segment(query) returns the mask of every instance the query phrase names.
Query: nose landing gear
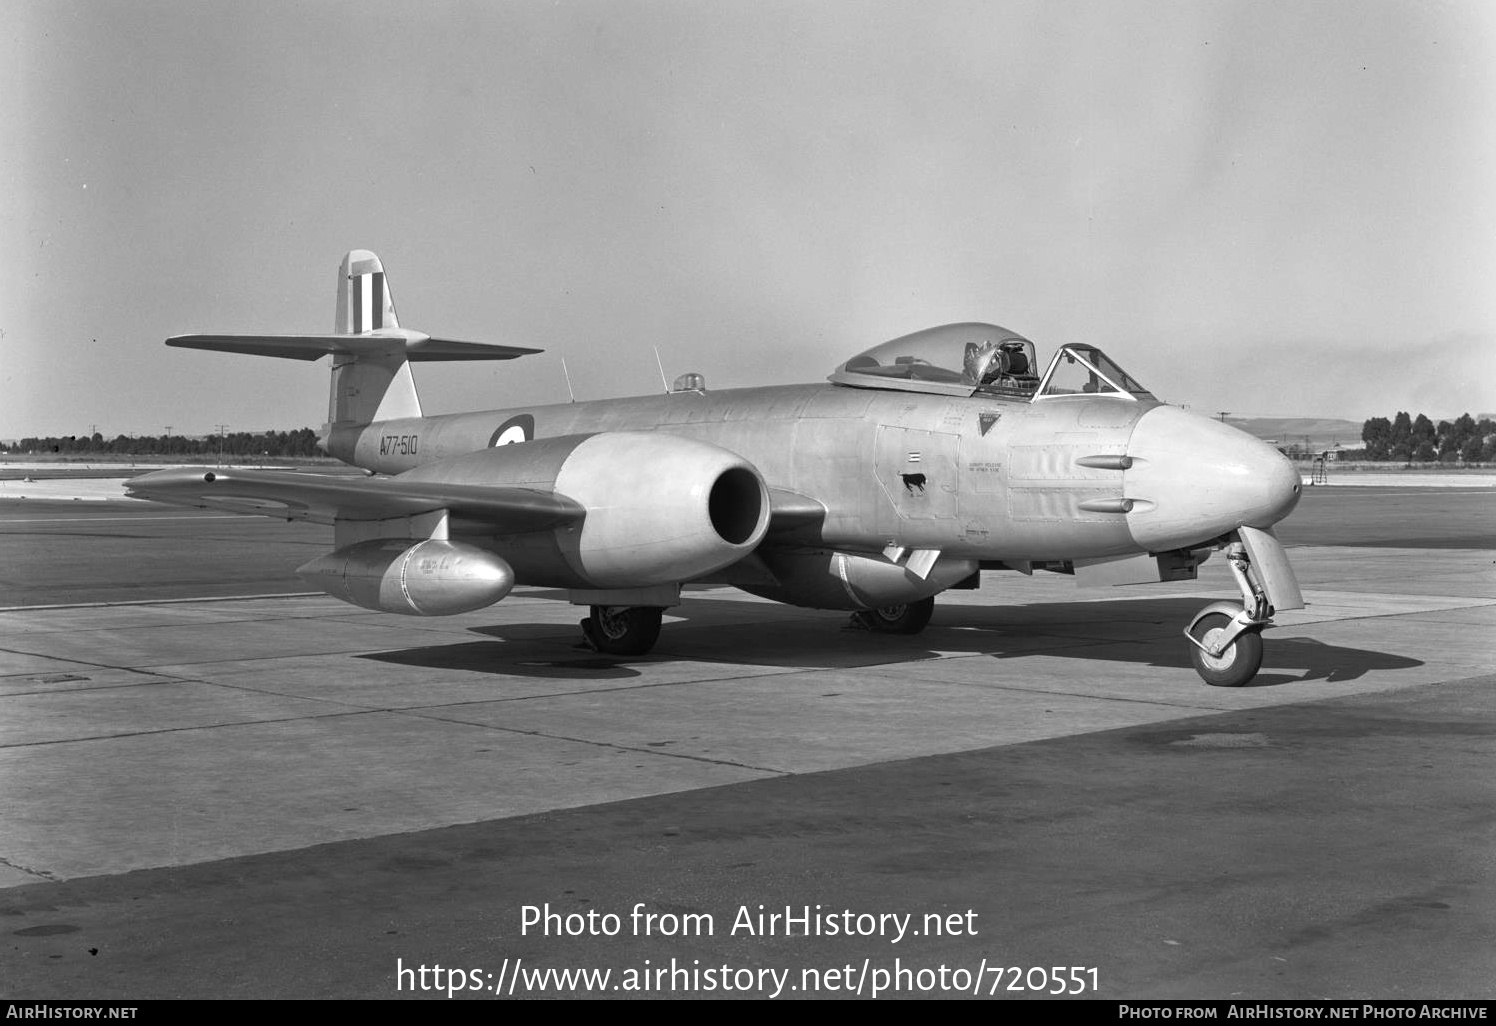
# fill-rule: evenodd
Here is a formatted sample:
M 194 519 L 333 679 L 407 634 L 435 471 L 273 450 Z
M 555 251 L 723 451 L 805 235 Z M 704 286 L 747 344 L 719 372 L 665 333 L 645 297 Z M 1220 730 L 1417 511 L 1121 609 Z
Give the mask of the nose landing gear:
M 1213 603 L 1200 611 L 1184 632 L 1191 645 L 1191 660 L 1198 674 L 1208 685 L 1226 687 L 1240 687 L 1254 678 L 1260 668 L 1263 656 L 1262 630 L 1271 625 L 1274 609 L 1250 559 L 1247 547 L 1238 536 L 1227 545 L 1226 558 L 1243 596 L 1243 603 L 1221 602 Z

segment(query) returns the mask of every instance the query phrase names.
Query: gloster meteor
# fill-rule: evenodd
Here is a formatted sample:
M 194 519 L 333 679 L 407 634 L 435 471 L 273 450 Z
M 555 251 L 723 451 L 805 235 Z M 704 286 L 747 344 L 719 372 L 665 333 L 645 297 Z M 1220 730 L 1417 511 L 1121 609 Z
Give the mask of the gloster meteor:
M 841 363 L 824 383 L 711 391 L 697 374 L 682 375 L 666 394 L 424 417 L 410 364 L 436 360 L 508 360 L 540 350 L 436 338 L 399 326 L 382 263 L 372 252 L 348 252 L 338 271 L 335 331 L 324 335 L 180 335 L 166 345 L 312 361 L 331 356 L 329 416 L 320 439 L 328 453 L 367 472 L 356 476 L 265 470 L 175 468 L 129 480 L 129 494 L 158 501 L 329 524 L 334 548 L 297 571 L 308 583 L 346 602 L 391 613 L 446 616 L 498 603 L 518 584 L 558 589 L 591 612 L 581 623 L 586 642 L 600 652 L 626 656 L 650 651 L 660 635 L 662 611 L 679 603 L 686 583 L 720 583 L 794 606 L 846 610 L 872 631 L 912 635 L 927 626 L 939 592 L 979 587 L 982 571 L 1058 572 L 1091 586 L 1191 580 L 1207 555 L 1224 549 L 1242 600 L 1209 604 L 1183 630 L 1193 663 L 1206 683 L 1237 687 L 1255 676 L 1274 611 L 1302 607 L 1298 584 L 1272 528 L 1300 498 L 1300 477 L 1279 451 L 1237 430 L 1162 402 L 1093 344 L 1064 344 L 1042 362 L 1033 342 L 993 323 L 951 323 L 884 342 Z

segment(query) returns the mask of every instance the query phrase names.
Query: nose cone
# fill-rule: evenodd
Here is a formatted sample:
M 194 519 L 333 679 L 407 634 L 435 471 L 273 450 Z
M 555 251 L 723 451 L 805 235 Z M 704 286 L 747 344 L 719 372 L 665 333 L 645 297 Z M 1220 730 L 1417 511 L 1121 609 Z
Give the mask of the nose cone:
M 1302 491 L 1300 476 L 1291 462 L 1274 448 L 1235 428 L 1170 406 L 1159 406 L 1145 413 L 1137 423 L 1127 449 L 1133 465 L 1124 473 L 1124 495 L 1135 502 L 1126 519 L 1136 543 L 1153 551 L 1184 547 L 1205 541 L 1245 525 L 1265 529 L 1288 515 L 1297 503 Z

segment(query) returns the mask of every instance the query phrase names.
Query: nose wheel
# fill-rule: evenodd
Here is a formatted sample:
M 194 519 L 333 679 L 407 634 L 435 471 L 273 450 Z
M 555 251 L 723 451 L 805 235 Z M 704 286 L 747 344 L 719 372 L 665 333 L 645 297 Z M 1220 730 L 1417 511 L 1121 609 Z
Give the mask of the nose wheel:
M 1190 652 L 1192 662 L 1198 674 L 1208 685 L 1224 687 L 1240 687 L 1250 681 L 1259 670 L 1263 656 L 1263 645 L 1259 625 L 1236 631 L 1238 619 L 1223 610 L 1202 613 L 1189 628 L 1188 635 L 1193 643 Z

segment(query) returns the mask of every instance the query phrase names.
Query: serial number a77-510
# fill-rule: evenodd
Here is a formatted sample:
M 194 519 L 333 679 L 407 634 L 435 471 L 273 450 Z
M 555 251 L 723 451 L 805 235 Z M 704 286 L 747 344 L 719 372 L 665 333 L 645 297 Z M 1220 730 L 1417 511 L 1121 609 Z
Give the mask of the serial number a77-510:
M 384 435 L 380 437 L 379 456 L 408 455 L 415 455 L 418 451 L 418 441 L 419 437 L 416 433 L 407 435 Z

